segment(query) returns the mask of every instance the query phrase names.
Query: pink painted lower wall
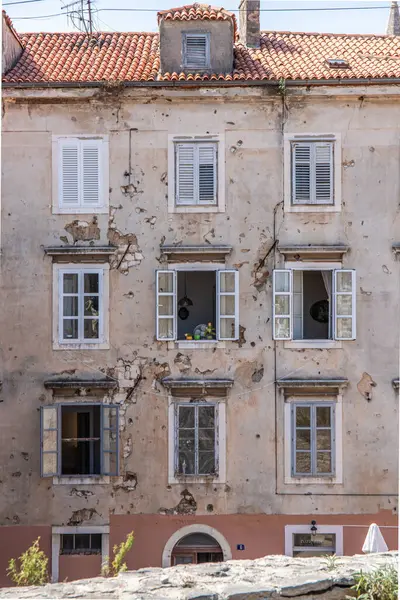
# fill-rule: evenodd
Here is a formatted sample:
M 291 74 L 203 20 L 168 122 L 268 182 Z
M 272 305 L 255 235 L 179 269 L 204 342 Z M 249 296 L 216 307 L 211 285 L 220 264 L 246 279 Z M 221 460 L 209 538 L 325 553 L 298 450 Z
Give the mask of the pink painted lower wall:
M 230 545 L 233 559 L 252 559 L 273 554 L 285 554 L 284 539 L 285 525 L 311 524 L 311 520 L 316 520 L 318 525 L 343 525 L 344 554 L 350 555 L 362 552 L 362 546 L 366 536 L 368 527 L 372 522 L 382 526 L 393 526 L 393 529 L 381 529 L 390 550 L 397 550 L 397 516 L 386 510 L 376 514 L 354 515 L 247 515 L 179 516 L 147 515 L 110 515 L 110 547 L 124 540 L 129 531 L 134 531 L 135 540 L 132 552 L 127 557 L 128 569 L 136 569 L 151 566 L 162 566 L 162 553 L 169 538 L 178 530 L 188 525 L 203 524 L 213 527 L 223 535 Z M 237 544 L 244 544 L 245 551 L 237 550 Z M 359 527 L 348 527 L 355 524 Z
M 101 555 L 59 555 L 59 582 L 70 581 L 87 578 L 100 576 L 101 572 Z
M 51 526 L 6 526 L 0 528 L 0 587 L 8 587 L 13 585 L 6 572 L 10 558 L 17 558 L 32 545 L 32 544 L 40 535 L 40 548 L 45 552 L 49 559 L 49 573 L 51 573 Z

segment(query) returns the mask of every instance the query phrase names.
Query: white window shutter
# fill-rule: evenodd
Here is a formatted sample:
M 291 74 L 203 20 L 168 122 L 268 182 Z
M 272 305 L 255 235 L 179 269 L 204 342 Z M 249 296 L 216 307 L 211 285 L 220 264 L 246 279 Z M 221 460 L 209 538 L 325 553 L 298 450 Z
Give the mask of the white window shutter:
M 321 142 L 314 143 L 315 161 L 315 204 L 332 204 L 333 200 L 333 144 L 329 142 L 325 143 Z
M 101 162 L 102 140 L 81 140 L 81 165 L 82 207 L 97 207 L 101 205 Z
M 176 338 L 177 325 L 176 318 L 177 305 L 176 290 L 176 271 L 172 270 L 158 270 L 156 273 L 156 339 L 162 341 L 174 341 Z
M 273 271 L 273 338 L 276 340 L 287 340 L 292 339 L 292 327 L 293 299 L 292 270 L 277 269 Z
M 61 208 L 69 208 L 78 207 L 80 202 L 79 185 L 79 140 L 75 139 L 69 140 L 59 140 L 59 202 Z
M 188 35 L 186 33 L 185 38 L 186 45 L 185 52 L 185 65 L 188 67 L 199 68 L 203 67 L 207 67 L 208 63 L 208 51 L 207 46 L 208 40 L 207 36 L 203 35 L 198 35 L 194 34 Z
M 292 204 L 307 204 L 312 202 L 312 184 L 311 180 L 312 174 L 312 147 L 311 143 L 292 143 Z
M 236 270 L 219 270 L 217 273 L 217 339 L 222 340 L 239 340 L 239 272 Z
M 59 434 L 59 412 L 57 404 L 52 406 L 42 406 L 40 410 L 41 425 L 40 429 L 41 435 L 41 476 L 46 477 L 57 476 L 59 473 L 59 463 L 60 465 L 58 444 Z
M 217 183 L 217 144 L 199 144 L 197 150 L 198 148 L 198 198 L 199 204 L 215 204 L 217 201 L 216 193 Z
M 352 340 L 356 339 L 356 274 L 355 270 L 335 270 L 334 275 L 334 329 L 335 339 L 340 340 Z
M 195 189 L 196 153 L 194 144 L 184 143 L 178 143 L 175 148 L 176 152 L 176 205 L 196 204 Z

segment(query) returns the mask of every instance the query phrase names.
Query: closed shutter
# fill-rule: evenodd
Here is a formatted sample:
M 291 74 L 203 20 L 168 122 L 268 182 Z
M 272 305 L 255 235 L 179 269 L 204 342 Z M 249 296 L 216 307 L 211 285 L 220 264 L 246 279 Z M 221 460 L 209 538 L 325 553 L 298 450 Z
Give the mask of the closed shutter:
M 100 205 L 100 182 L 101 172 L 100 168 L 101 160 L 101 146 L 102 142 L 98 140 L 81 140 L 81 162 L 82 174 L 81 178 L 82 192 L 82 207 L 96 207 Z
M 184 62 L 186 67 L 200 68 L 208 66 L 208 40 L 207 36 L 203 35 L 189 34 L 191 35 L 185 34 L 185 51 Z
M 297 142 L 292 144 L 292 204 L 333 204 L 333 142 Z
M 183 204 L 183 205 L 196 203 L 195 192 L 195 145 L 193 144 L 181 143 L 183 144 L 176 144 L 176 205 Z
M 320 204 L 331 204 L 333 200 L 333 143 L 314 143 L 315 163 L 315 203 Z
M 200 144 L 198 147 L 198 198 L 199 204 L 212 204 L 216 203 L 216 151 L 217 149 L 215 144 Z
M 66 141 L 60 141 L 59 152 L 59 191 L 60 207 L 66 208 L 79 207 L 79 140 L 72 140 Z
M 295 143 L 292 147 L 292 159 L 293 163 L 292 172 L 292 200 L 293 204 L 307 204 L 311 202 L 311 144 L 299 143 Z

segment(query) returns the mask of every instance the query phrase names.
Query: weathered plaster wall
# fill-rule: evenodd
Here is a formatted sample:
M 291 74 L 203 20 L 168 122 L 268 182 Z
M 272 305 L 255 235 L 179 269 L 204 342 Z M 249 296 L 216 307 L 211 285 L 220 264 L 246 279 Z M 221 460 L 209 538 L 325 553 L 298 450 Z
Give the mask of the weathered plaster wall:
M 400 174 L 398 169 L 400 106 L 394 99 L 347 97 L 288 95 L 288 112 L 283 120 L 281 98 L 273 91 L 186 91 L 183 100 L 177 90 L 142 96 L 133 92 L 101 94 L 92 101 L 59 102 L 7 103 L 3 127 L 3 226 L 0 323 L 1 337 L 1 468 L 0 523 L 65 525 L 70 521 L 94 524 L 108 523 L 109 514 L 154 513 L 179 506 L 184 488 L 194 497 L 187 509 L 204 516 L 212 503 L 212 514 L 327 514 L 376 513 L 383 509 L 395 510 L 397 486 L 397 421 L 398 399 L 390 381 L 398 375 L 399 268 L 390 247 L 400 240 L 399 211 Z M 273 208 L 282 200 L 283 132 L 331 132 L 342 134 L 343 158 L 343 212 L 321 215 L 276 213 L 276 232 L 280 243 L 345 243 L 351 247 L 343 266 L 357 269 L 357 339 L 333 350 L 289 350 L 277 342 L 277 377 L 348 377 L 350 384 L 343 397 L 343 431 L 344 485 L 293 486 L 283 485 L 283 442 L 282 399 L 274 395 L 274 345 L 271 335 L 271 275 L 275 253 L 270 254 L 255 287 L 255 268 L 273 243 Z M 39 478 L 39 406 L 52 401 L 52 392 L 44 390 L 43 381 L 61 373 L 89 374 L 106 372 L 122 381 L 115 398 L 122 404 L 122 473 L 126 475 L 108 485 L 77 486 L 53 485 L 51 480 Z M 165 343 L 155 342 L 155 269 L 159 267 L 161 243 L 230 243 L 234 249 L 226 264 L 240 270 L 240 320 L 244 340 L 213 350 L 168 350 Z M 134 252 L 122 269 L 114 262 L 110 275 L 110 351 L 52 351 L 52 259 L 44 256 L 43 247 L 72 241 L 79 228 L 100 244 L 117 241 L 123 250 L 131 240 Z M 169 375 L 231 377 L 236 381 L 227 401 L 227 484 L 167 485 L 167 392 L 157 380 Z M 110 136 L 110 215 L 99 215 L 94 225 L 92 216 L 51 214 L 51 134 L 106 133 Z M 226 137 L 226 214 L 167 214 L 167 135 L 219 133 Z M 366 371 L 376 383 L 369 402 L 356 387 Z M 283 258 L 276 252 L 276 265 L 283 264 Z

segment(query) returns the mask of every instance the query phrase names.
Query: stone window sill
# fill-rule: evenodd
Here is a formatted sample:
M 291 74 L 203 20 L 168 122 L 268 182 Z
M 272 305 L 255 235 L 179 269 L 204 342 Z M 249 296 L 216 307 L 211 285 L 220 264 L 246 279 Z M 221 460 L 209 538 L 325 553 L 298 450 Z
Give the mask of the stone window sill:
M 284 342 L 284 348 L 287 349 L 342 349 L 342 342 L 338 340 L 291 340 Z
M 225 348 L 226 346 L 225 342 L 216 340 L 178 340 L 180 341 L 168 342 L 168 349 L 200 349 L 221 348 Z
M 53 476 L 53 485 L 99 485 L 110 484 L 110 476 L 59 476 Z

